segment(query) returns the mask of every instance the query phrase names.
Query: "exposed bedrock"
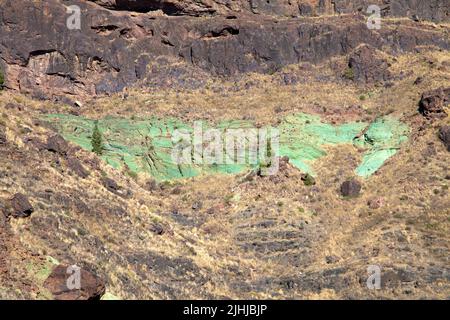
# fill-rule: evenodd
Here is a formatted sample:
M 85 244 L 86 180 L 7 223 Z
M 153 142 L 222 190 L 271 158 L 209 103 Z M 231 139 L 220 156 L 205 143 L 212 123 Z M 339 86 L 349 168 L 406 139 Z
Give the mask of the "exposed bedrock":
M 343 13 L 366 12 L 369 6 L 374 4 L 380 6 L 382 16 L 418 17 L 420 19 L 436 21 L 444 21 L 449 19 L 450 3 L 448 0 L 430 0 L 426 1 L 420 0 L 235 0 L 233 1 L 227 0 L 117 0 L 88 0 L 93 2 L 109 9 L 142 12 L 146 12 L 160 10 L 169 15 L 189 15 L 194 16 L 226 14 L 230 14 L 242 12 L 246 12 L 254 14 L 261 14 L 296 17 L 297 16 L 311 16 L 325 14 Z
M 429 20 L 437 22 L 440 21 L 448 21 L 450 18 L 450 1 L 446 0 L 429 0 L 425 1 L 421 0 L 331 0 L 335 12 L 340 13 L 346 13 L 358 11 L 366 12 L 368 7 L 371 5 L 377 5 L 380 7 L 382 16 L 406 17 L 412 18 L 412 17 L 423 20 Z
M 380 30 L 368 30 L 365 16 L 359 15 L 348 15 L 323 18 L 297 18 L 281 19 L 264 15 L 244 14 L 197 18 L 189 16 L 189 12 L 179 11 L 183 16 L 153 15 L 106 9 L 111 8 L 128 8 L 126 3 L 164 5 L 170 2 L 177 8 L 191 7 L 194 2 L 168 1 L 118 1 L 108 0 L 96 1 L 106 7 L 89 2 L 77 0 L 20 1 L 4 0 L 0 13 L 0 64 L 5 73 L 6 87 L 44 98 L 59 95 L 89 95 L 118 92 L 129 86 L 148 86 L 169 77 L 172 83 L 186 87 L 198 87 L 211 75 L 230 76 L 248 72 L 271 73 L 287 65 L 303 61 L 319 63 L 335 56 L 348 54 L 362 43 L 366 43 L 379 50 L 391 53 L 411 51 L 420 46 L 432 46 L 447 50 L 450 46 L 447 32 L 425 25 L 417 29 L 415 21 L 385 22 Z M 69 15 L 65 5 L 79 5 L 81 9 L 81 30 L 69 30 L 66 25 Z M 224 1 L 199 1 L 196 7 L 208 2 L 213 7 L 233 8 L 237 3 Z

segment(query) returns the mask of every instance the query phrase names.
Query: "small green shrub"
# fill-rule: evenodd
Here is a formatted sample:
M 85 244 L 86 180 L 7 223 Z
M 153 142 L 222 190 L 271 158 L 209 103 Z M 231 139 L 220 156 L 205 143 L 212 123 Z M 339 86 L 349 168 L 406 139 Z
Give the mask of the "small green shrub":
M 232 199 L 233 201 L 234 196 L 233 194 L 229 194 L 225 196 L 224 199 L 224 203 L 229 206 L 230 205 L 232 204 Z
M 103 141 L 102 136 L 99 130 L 98 126 L 98 122 L 95 122 L 95 124 L 91 140 L 92 147 L 92 151 L 98 155 L 100 155 L 99 156 L 103 154 Z
M 316 182 L 314 178 L 314 177 L 309 174 L 306 174 L 302 176 L 302 180 L 305 186 L 312 186 L 316 184 Z
M 0 90 L 2 90 L 4 85 L 5 80 L 3 72 L 3 71 L 0 67 Z
M 343 75 L 343 77 L 349 80 L 354 80 L 355 76 L 354 71 L 351 67 L 348 67 L 345 71 Z

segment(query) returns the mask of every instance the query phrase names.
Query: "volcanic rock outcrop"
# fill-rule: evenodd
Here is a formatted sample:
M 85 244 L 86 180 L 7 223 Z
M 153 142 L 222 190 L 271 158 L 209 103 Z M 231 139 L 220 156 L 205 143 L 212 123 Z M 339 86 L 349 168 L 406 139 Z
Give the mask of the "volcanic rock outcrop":
M 120 1 L 108 0 L 88 1 L 74 0 L 69 4 L 79 6 L 81 30 L 73 30 L 67 27 L 68 18 L 76 18 L 75 13 L 67 10 L 68 2 L 60 0 L 38 1 L 15 1 L 7 0 L 2 2 L 2 12 L 0 16 L 0 32 L 2 36 L 0 44 L 1 68 L 5 71 L 6 87 L 28 93 L 38 98 L 55 98 L 59 96 L 107 94 L 121 91 L 125 88 L 133 86 L 175 85 L 185 87 L 200 87 L 209 76 L 232 76 L 249 72 L 272 73 L 287 65 L 302 62 L 320 63 L 334 56 L 346 55 L 363 43 L 368 43 L 375 48 L 393 52 L 414 50 L 419 46 L 432 46 L 444 49 L 449 49 L 448 37 L 440 31 L 426 25 L 416 29 L 414 21 L 398 23 L 386 22 L 380 30 L 369 30 L 366 24 L 367 17 L 361 14 L 314 18 L 299 17 L 300 11 L 313 13 L 358 12 L 367 5 L 362 0 L 358 6 L 348 1 L 239 1 L 235 2 L 203 1 Z M 410 7 L 428 13 L 424 18 L 441 21 L 448 18 L 447 1 L 431 1 L 420 5 L 413 1 L 404 1 L 403 9 Z M 388 12 L 399 13 L 400 1 L 391 1 Z M 161 10 L 165 14 L 154 15 L 153 10 Z M 408 15 L 415 10 L 411 10 L 400 15 Z M 208 14 L 201 19 L 196 16 Z M 132 14 L 123 10 L 133 10 Z
M 49 289 L 56 301 L 57 300 L 99 300 L 105 292 L 105 282 L 93 273 L 75 266 L 70 267 L 63 265 L 57 265 L 45 282 L 45 287 Z
M 240 13 L 265 14 L 279 16 L 308 16 L 324 14 L 337 14 L 360 12 L 365 12 L 370 5 L 376 5 L 380 7 L 382 16 L 402 16 L 411 17 L 415 16 L 420 19 L 438 21 L 449 20 L 449 3 L 445 0 L 419 1 L 415 0 L 338 0 L 239 0 L 232 1 L 210 0 L 142 0 L 138 1 L 130 0 L 89 0 L 106 8 L 114 10 L 123 10 L 141 12 L 146 12 L 160 10 L 169 15 L 184 15 L 197 16 Z
M 26 196 L 20 193 L 16 193 L 10 201 L 10 205 L 11 215 L 16 218 L 24 218 L 29 216 L 33 213 L 34 209 Z
M 355 197 L 359 195 L 361 190 L 361 185 L 357 180 L 353 179 L 351 180 L 345 181 L 341 186 L 341 194 L 345 197 Z
M 450 88 L 439 88 L 434 90 L 428 91 L 423 93 L 421 99 L 419 103 L 419 110 L 425 117 L 430 118 L 445 118 L 447 115 L 445 108 L 450 102 Z
M 368 45 L 362 45 L 353 52 L 350 57 L 348 66 L 351 70 L 352 80 L 364 83 L 373 83 L 387 81 L 391 76 L 389 70 L 389 63 L 384 59 L 377 54 L 377 50 L 373 48 Z

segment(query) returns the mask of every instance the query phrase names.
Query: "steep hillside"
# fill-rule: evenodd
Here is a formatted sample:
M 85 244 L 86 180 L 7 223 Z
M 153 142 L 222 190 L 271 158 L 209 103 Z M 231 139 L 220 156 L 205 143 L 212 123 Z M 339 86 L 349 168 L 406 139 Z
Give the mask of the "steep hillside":
M 450 150 L 450 71 L 448 1 L 384 1 L 382 28 L 374 31 L 366 27 L 366 1 L 257 1 L 118 1 L 111 0 L 71 1 L 82 8 L 82 30 L 67 30 L 65 1 L 0 1 L 0 71 L 4 78 L 0 97 L 0 299 L 367 299 L 448 298 L 450 290 L 449 262 L 450 238 L 449 154 Z M 278 128 L 280 132 L 279 170 L 273 175 L 261 174 L 266 163 L 238 166 L 178 166 L 170 162 L 174 130 L 193 127 L 197 120 L 212 128 Z M 68 267 L 74 264 L 82 269 L 82 288 L 71 291 L 66 285 Z M 367 288 L 368 266 L 381 267 L 381 290 Z M 102 141 L 96 151 L 94 133 L 97 129 Z

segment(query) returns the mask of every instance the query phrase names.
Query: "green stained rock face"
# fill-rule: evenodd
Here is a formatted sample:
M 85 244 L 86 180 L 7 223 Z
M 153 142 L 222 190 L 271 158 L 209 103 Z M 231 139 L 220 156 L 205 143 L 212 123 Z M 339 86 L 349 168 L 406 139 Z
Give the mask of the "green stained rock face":
M 339 126 L 335 126 L 330 124 L 322 123 L 320 117 L 314 115 L 302 114 L 288 116 L 280 126 L 280 151 L 281 155 L 289 156 L 290 162 L 301 170 L 314 175 L 313 165 L 314 161 L 326 155 L 326 153 L 321 146 L 349 143 L 352 143 L 354 137 L 365 128 L 368 124 L 360 123 L 350 123 Z
M 369 125 L 367 132 L 360 138 L 355 140 L 354 142 L 356 146 L 361 146 L 369 150 L 364 155 L 361 163 L 356 170 L 357 175 L 364 177 L 369 177 L 374 173 L 391 157 L 397 153 L 403 143 L 408 140 L 409 129 L 407 125 L 391 117 L 387 117 L 383 118 L 379 118 Z
M 243 163 L 201 163 L 195 160 L 191 163 L 177 164 L 173 159 L 174 146 L 181 142 L 174 137 L 175 132 L 182 132 L 188 136 L 196 132 L 195 127 L 172 118 L 131 119 L 112 117 L 106 117 L 98 121 L 98 128 L 102 135 L 104 152 L 101 158 L 115 168 L 120 169 L 126 166 L 134 173 L 147 173 L 158 181 L 192 177 L 204 174 L 227 173 L 232 174 L 264 165 L 262 158 L 250 160 L 247 152 Z M 380 168 L 386 160 L 393 156 L 407 139 L 408 127 L 396 119 L 388 117 L 378 119 L 372 123 L 354 122 L 338 125 L 323 123 L 319 116 L 301 113 L 289 116 L 279 125 L 279 156 L 288 156 L 292 164 L 302 171 L 315 175 L 313 162 L 327 154 L 323 147 L 327 145 L 352 144 L 365 150 L 362 161 L 355 173 L 362 177 L 368 177 Z M 92 151 L 91 142 L 95 121 L 87 118 L 69 115 L 55 114 L 45 117 L 64 138 L 87 150 Z M 208 129 L 216 129 L 220 133 L 229 132 L 229 129 L 249 129 L 254 128 L 250 121 L 225 121 L 213 128 L 206 123 L 200 124 L 204 134 Z M 194 143 L 191 152 L 192 159 L 202 159 L 204 150 L 198 151 Z M 243 140 L 247 141 L 251 138 L 247 136 Z
M 287 117 L 280 127 L 280 154 L 289 156 L 291 163 L 301 170 L 314 175 L 313 162 L 327 153 L 321 147 L 325 145 L 353 144 L 357 147 L 362 148 L 366 151 L 363 156 L 362 162 L 356 170 L 356 175 L 367 178 L 374 173 L 384 164 L 386 160 L 395 155 L 403 142 L 407 141 L 409 129 L 407 125 L 402 123 L 398 120 L 390 117 L 379 118 L 370 124 L 362 122 L 352 122 L 337 126 L 321 122 L 320 117 L 312 115 L 302 114 L 298 114 Z

